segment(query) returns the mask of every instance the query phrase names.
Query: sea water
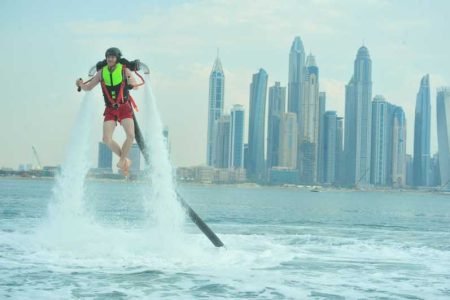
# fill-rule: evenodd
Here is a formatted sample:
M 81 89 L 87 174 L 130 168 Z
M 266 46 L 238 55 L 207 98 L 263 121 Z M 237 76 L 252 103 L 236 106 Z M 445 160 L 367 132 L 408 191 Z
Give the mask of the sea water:
M 51 180 L 0 179 L 0 299 L 194 299 L 198 298 L 259 299 L 450 299 L 450 195 L 414 192 L 361 192 L 342 190 L 332 190 L 314 193 L 302 189 L 284 188 L 183 185 L 178 188 L 186 200 L 220 237 L 228 248 L 215 248 L 203 234 L 188 220 L 183 226 L 186 238 L 181 245 L 175 243 L 172 250 L 163 245 L 148 232 L 147 214 L 142 194 L 148 183 L 117 181 L 87 181 L 85 188 L 86 202 L 84 206 L 92 224 L 79 227 L 57 238 L 42 233 L 42 226 L 47 223 L 49 203 L 53 202 L 55 182 Z

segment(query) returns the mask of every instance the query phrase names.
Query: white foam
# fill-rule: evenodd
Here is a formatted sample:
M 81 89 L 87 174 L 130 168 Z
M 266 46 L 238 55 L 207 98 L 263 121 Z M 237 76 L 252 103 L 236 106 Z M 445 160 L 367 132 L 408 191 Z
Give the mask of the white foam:
M 79 244 L 81 238 L 86 231 L 82 228 L 93 223 L 86 212 L 85 207 L 85 178 L 89 170 L 93 163 L 90 159 L 93 145 L 91 125 L 95 120 L 96 106 L 94 97 L 92 93 L 86 93 L 83 99 L 74 125 L 71 134 L 64 161 L 61 167 L 61 173 L 57 176 L 55 185 L 53 189 L 53 195 L 48 207 L 48 218 L 46 222 L 42 227 L 41 236 L 44 240 L 48 240 L 60 244 L 65 244 L 69 247 Z
M 149 184 L 144 191 L 144 197 L 150 218 L 154 221 L 153 237 L 170 248 L 169 249 L 181 247 L 183 239 L 183 229 L 185 218 L 185 213 L 177 199 L 176 186 L 173 170 L 170 160 L 167 142 L 163 134 L 163 125 L 154 95 L 147 75 L 145 88 L 144 92 L 143 109 L 139 116 L 145 120 L 144 125 L 142 129 L 147 148 L 149 153 L 150 161 L 147 177 Z

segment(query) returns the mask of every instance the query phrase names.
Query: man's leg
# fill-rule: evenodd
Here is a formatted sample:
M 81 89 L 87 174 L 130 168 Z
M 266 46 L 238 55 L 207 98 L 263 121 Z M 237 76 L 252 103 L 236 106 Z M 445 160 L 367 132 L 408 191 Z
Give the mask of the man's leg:
M 129 118 L 128 118 L 121 120 L 121 125 L 122 125 L 125 131 L 126 135 L 126 139 L 123 144 L 121 151 L 121 155 L 120 160 L 123 164 L 124 166 L 124 170 L 127 171 L 129 166 L 130 166 L 131 162 L 127 157 L 130 149 L 133 143 L 135 137 L 134 128 L 134 123 L 133 119 Z
M 113 133 L 116 126 L 116 122 L 112 120 L 108 121 L 103 122 L 103 143 L 105 143 L 114 153 L 120 157 L 121 157 L 122 153 L 122 151 L 120 147 L 112 138 Z

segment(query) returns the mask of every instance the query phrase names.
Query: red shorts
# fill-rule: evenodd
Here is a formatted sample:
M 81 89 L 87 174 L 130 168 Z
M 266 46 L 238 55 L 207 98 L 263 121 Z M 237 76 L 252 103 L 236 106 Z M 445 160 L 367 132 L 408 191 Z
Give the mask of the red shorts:
M 130 102 L 127 101 L 119 106 L 117 109 L 112 108 L 114 107 L 108 106 L 106 107 L 103 116 L 104 114 L 104 122 L 109 121 L 117 121 L 121 122 L 124 119 L 129 118 L 133 118 L 133 111 Z

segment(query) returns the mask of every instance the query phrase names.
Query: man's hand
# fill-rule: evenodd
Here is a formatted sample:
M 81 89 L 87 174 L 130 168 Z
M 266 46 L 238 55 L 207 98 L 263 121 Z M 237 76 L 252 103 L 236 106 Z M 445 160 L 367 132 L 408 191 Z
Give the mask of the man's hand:
M 84 79 L 80 78 L 76 80 L 76 86 L 78 87 L 78 91 L 81 91 L 83 84 L 84 86 L 83 80 Z
M 84 79 L 80 78 L 76 80 L 76 85 L 77 87 L 81 87 L 83 84 L 83 80 Z

